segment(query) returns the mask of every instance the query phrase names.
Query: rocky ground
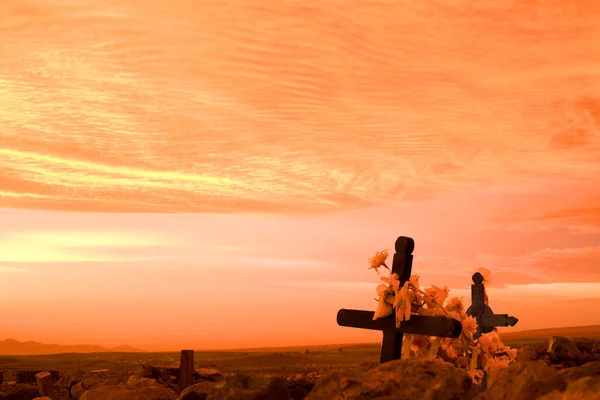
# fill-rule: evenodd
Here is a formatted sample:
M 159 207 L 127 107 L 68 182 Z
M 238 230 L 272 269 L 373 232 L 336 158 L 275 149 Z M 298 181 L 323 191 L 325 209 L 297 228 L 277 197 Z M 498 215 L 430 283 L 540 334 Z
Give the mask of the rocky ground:
M 594 339 L 554 337 L 550 342 L 525 346 L 519 349 L 518 360 L 500 373 L 485 393 L 479 393 L 464 370 L 440 361 L 412 359 L 400 360 L 380 365 L 370 361 L 351 367 L 328 368 L 293 374 L 270 371 L 257 372 L 253 369 L 233 371 L 203 364 L 196 367 L 194 384 L 180 393 L 178 386 L 179 365 L 157 365 L 147 361 L 140 364 L 134 374 L 115 373 L 105 369 L 85 374 L 62 370 L 59 380 L 55 383 L 53 400 L 154 400 L 253 399 L 257 400 L 376 399 L 418 399 L 433 400 L 456 399 L 496 400 L 503 399 L 518 400 L 541 399 L 600 400 L 600 341 Z M 0 388 L 0 400 L 40 400 L 36 386 L 24 384 L 3 384 Z

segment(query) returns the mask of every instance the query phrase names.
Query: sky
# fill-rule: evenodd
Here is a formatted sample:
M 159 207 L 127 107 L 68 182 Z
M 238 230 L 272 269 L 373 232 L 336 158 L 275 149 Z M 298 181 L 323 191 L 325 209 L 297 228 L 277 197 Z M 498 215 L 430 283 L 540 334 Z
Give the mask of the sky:
M 174 0 L 116 1 L 107 0 L 0 0 L 0 127 L 0 338 L 67 344 L 131 345 L 147 350 L 209 349 L 370 342 L 381 340 L 380 333 L 336 326 L 336 312 L 341 308 L 374 310 L 378 278 L 367 261 L 377 250 L 392 249 L 398 235 L 415 239 L 413 271 L 424 285 L 448 285 L 451 295 L 470 301 L 470 277 L 480 266 L 490 269 L 494 282 L 488 289 L 492 310 L 520 318 L 515 330 L 600 324 L 600 89 L 600 4 L 594 0 L 395 1 L 385 0 Z

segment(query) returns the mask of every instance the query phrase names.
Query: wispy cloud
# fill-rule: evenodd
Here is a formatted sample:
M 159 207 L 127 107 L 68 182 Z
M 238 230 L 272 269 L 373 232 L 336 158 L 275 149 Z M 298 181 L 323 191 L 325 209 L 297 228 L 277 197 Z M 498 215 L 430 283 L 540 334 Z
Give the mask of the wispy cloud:
M 131 252 L 127 254 L 123 250 L 128 248 L 137 249 L 143 249 L 169 245 L 169 239 L 146 233 L 131 233 L 115 231 L 111 232 L 87 230 L 75 231 L 53 230 L 36 230 L 28 232 L 3 232 L 0 236 L 0 262 L 40 263 L 73 262 L 87 262 L 130 261 L 142 260 L 146 257 L 142 254 Z
M 18 267 L 6 266 L 0 265 L 0 273 L 22 272 L 26 272 L 28 270 L 25 268 Z
M 340 13 L 338 2 L 322 1 L 309 6 L 302 0 L 280 3 L 252 0 L 238 4 L 233 11 L 220 0 L 205 0 L 201 6 L 182 0 L 174 0 L 169 7 L 96 1 L 82 10 L 78 2 L 49 2 L 43 9 L 15 0 L 23 6 L 11 7 L 0 25 L 4 35 L 0 81 L 0 144 L 0 206 L 31 209 L 155 213 L 234 213 L 243 211 L 312 213 L 343 210 L 424 197 L 465 188 L 520 181 L 536 185 L 565 175 L 593 182 L 600 172 L 600 55 L 594 50 L 600 37 L 600 15 L 593 1 L 566 8 L 558 1 L 541 4 L 513 1 L 474 6 L 466 1 L 438 4 L 379 1 L 348 4 L 353 13 Z M 525 53 L 520 50 L 535 37 L 536 46 Z M 57 21 L 50 31 L 39 21 Z M 512 21 L 499 28 L 496 21 Z

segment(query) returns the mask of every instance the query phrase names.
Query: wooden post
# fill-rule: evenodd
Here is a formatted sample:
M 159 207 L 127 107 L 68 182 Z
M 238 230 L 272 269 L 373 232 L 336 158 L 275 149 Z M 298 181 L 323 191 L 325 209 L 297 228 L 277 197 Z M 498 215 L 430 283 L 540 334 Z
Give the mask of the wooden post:
M 413 253 L 414 248 L 414 240 L 408 237 L 400 236 L 395 243 L 395 252 L 391 272 L 398 274 L 401 288 L 410 278 L 412 269 Z M 400 359 L 403 339 L 403 333 L 399 333 L 392 329 L 385 329 L 383 333 L 382 348 L 380 358 L 380 363 L 384 363 L 390 361 Z
M 52 376 L 50 372 L 45 371 L 36 374 L 35 376 L 38 389 L 40 397 L 45 397 L 43 396 L 52 397 L 53 395 L 53 380 Z
M 193 384 L 194 362 L 194 350 L 181 350 L 180 363 L 179 387 L 182 391 Z
M 4 373 L 1 369 L 0 372 L 0 385 L 3 384 L 4 380 L 3 382 Z

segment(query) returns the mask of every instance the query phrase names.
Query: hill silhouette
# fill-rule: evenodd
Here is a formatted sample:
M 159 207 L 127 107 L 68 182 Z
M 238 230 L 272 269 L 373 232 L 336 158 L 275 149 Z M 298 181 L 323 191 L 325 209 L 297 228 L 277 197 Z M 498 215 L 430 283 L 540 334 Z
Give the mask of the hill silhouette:
M 71 345 L 47 344 L 31 341 L 21 342 L 14 339 L 7 339 L 0 342 L 0 354 L 5 356 L 10 355 L 14 356 L 19 355 L 43 355 L 67 353 L 94 353 L 117 352 L 123 353 L 136 352 L 143 352 L 145 351 L 127 345 L 123 345 L 113 348 L 107 348 L 102 346 L 85 344 Z

